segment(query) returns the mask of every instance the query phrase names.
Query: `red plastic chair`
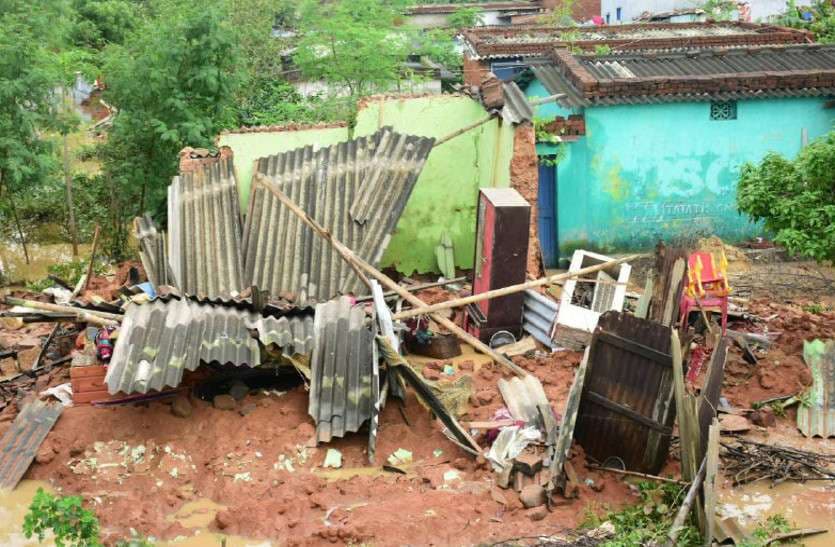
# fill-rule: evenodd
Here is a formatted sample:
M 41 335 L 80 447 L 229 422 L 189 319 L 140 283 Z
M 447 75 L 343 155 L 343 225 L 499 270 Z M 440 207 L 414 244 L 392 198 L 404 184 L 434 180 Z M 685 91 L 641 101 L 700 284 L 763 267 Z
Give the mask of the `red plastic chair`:
M 722 336 L 726 333 L 728 306 L 728 297 L 731 291 L 727 278 L 727 260 L 723 251 L 717 268 L 714 257 L 710 252 L 693 252 L 688 258 L 688 283 L 681 296 L 680 307 L 680 319 L 682 330 L 686 327 L 687 320 L 690 312 L 700 307 L 705 311 L 718 309 L 721 313 Z

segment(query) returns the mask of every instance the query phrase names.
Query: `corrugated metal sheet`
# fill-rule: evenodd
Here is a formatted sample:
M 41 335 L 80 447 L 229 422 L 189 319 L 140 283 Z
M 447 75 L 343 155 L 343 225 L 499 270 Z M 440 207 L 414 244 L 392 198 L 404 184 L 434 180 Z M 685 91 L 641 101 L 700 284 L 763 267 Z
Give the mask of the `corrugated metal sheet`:
M 37 400 L 26 405 L 0 440 L 0 490 L 9 489 L 14 489 L 28 469 L 38 450 L 43 441 L 63 411 L 63 405 L 55 403 L 47 403 Z
M 508 379 L 500 379 L 497 384 L 507 407 L 514 419 L 521 420 L 533 424 L 541 422 L 538 407 L 542 406 L 550 408 L 544 389 L 538 379 L 532 375 L 527 375 L 523 378 L 515 377 Z
M 365 261 L 376 265 L 384 251 L 434 143 L 434 139 L 397 134 L 388 126 L 372 135 L 355 139 L 315 151 L 310 146 L 257 160 L 256 171 L 267 177 L 296 203 Z M 301 220 L 288 210 L 260 183 L 253 181 L 246 226 L 243 237 L 245 276 L 254 285 L 274 296 L 306 290 L 310 299 L 324 301 L 341 293 L 366 291 L 353 271 L 326 241 L 314 234 Z
M 225 298 L 236 295 L 248 286 L 244 278 L 241 242 L 242 227 L 240 207 L 232 160 L 224 159 L 217 162 L 198 167 L 194 172 L 175 177 L 168 190 L 169 253 L 171 270 L 180 288 L 185 294 L 211 298 Z
M 812 374 L 813 382 L 809 392 L 809 400 L 810 406 L 803 405 L 799 406 L 797 419 L 798 427 L 805 436 L 817 436 L 825 438 L 835 436 L 835 340 L 804 342 L 804 359 L 809 366 Z
M 673 374 L 670 350 L 671 328 L 621 312 L 608 311 L 601 316 L 590 346 L 587 372 L 574 437 L 589 455 L 601 462 L 610 457 L 617 457 L 623 460 L 627 469 L 656 474 L 667 457 L 675 412 L 673 401 Z
M 230 307 L 201 304 L 188 300 L 154 301 L 148 304 L 128 306 L 105 380 L 110 393 L 145 393 L 179 385 L 185 370 L 194 371 L 203 361 L 255 367 L 261 364 L 259 342 L 266 346 L 274 344 L 290 355 L 309 353 L 313 346 L 313 319 L 309 315 L 270 317 Z
M 502 83 L 504 95 L 504 104 L 501 115 L 504 120 L 512 124 L 516 124 L 533 121 L 534 113 L 532 107 L 528 102 L 524 93 L 514 81 Z
M 168 280 L 168 257 L 164 231 L 160 231 L 150 215 L 146 214 L 134 219 L 135 230 L 140 246 L 140 257 L 143 267 L 150 282 L 156 287 L 166 285 L 173 284 L 173 280 Z
M 376 360 L 374 334 L 365 323 L 365 314 L 361 306 L 352 307 L 350 297 L 341 297 L 316 306 L 314 329 L 314 347 L 311 362 L 311 383 L 309 399 L 309 413 L 317 423 L 317 438 L 319 442 L 328 442 L 334 437 L 342 437 L 348 432 L 356 432 L 370 418 L 379 395 L 379 386 L 374 383 L 374 364 Z
M 550 333 L 558 311 L 559 304 L 555 301 L 533 290 L 527 289 L 525 293 L 523 317 L 523 329 L 532 335 L 536 340 L 552 349 L 557 346 L 550 337 Z

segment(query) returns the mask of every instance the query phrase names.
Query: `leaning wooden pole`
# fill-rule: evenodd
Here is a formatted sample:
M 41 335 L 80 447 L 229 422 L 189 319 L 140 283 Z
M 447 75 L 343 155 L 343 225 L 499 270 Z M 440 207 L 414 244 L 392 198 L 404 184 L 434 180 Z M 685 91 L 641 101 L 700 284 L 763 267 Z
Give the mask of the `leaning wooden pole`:
M 78 318 L 80 321 L 103 326 L 115 326 L 119 324 L 123 318 L 121 315 L 94 310 L 90 310 L 74 307 L 29 300 L 6 296 L 4 300 L 6 304 L 14 306 L 21 306 L 29 308 L 62 313 L 71 314 Z
M 255 178 L 263 187 L 274 195 L 277 199 L 316 233 L 331 244 L 344 260 L 356 269 L 364 270 L 367 274 L 376 279 L 384 286 L 393 291 L 416 307 L 428 307 L 425 303 L 402 287 L 393 280 L 354 254 L 352 250 L 333 237 L 331 233 L 311 217 L 280 190 L 275 187 L 267 178 L 260 174 L 256 174 Z M 438 314 L 430 314 L 433 320 L 479 351 L 487 355 L 519 376 L 524 377 L 528 375 L 526 371 L 476 338 L 465 331 L 446 317 Z M 365 275 L 359 276 L 365 280 Z
M 702 463 L 677 514 L 670 529 L 668 536 L 667 547 L 675 547 L 677 538 L 684 525 L 686 518 L 698 496 L 702 482 L 705 476 L 706 466 L 706 459 L 703 459 Z
M 576 278 L 608 268 L 626 262 L 631 262 L 646 255 L 635 254 L 629 256 L 613 260 L 600 264 L 588 267 L 572 272 L 558 274 L 514 285 L 435 304 L 402 311 L 392 316 L 394 320 L 403 319 L 419 315 L 423 315 L 463 306 L 484 300 L 505 296 L 540 286 Z

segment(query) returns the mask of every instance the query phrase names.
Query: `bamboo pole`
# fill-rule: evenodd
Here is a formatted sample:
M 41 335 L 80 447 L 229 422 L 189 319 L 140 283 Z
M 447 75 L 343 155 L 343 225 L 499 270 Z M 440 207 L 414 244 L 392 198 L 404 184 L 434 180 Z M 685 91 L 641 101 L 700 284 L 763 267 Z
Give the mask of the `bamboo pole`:
M 706 457 L 702 462 L 700 467 L 676 516 L 670 529 L 668 536 L 667 547 L 674 547 L 679 534 L 694 502 L 697 499 L 699 490 L 705 476 L 706 464 Z
M 578 270 L 574 272 L 568 272 L 554 275 L 518 284 L 436 304 L 402 311 L 393 316 L 394 321 L 420 315 L 424 315 L 473 303 L 516 293 L 531 288 L 576 278 L 586 274 L 593 273 L 621 263 L 632 261 L 646 255 L 635 254 Z
M 629 470 L 625 470 L 587 463 L 586 467 L 590 469 L 615 473 L 621 475 L 638 477 L 650 480 L 675 484 L 685 486 L 690 484 L 688 482 L 671 478 L 648 474 Z
M 90 258 L 86 274 L 86 277 L 84 287 L 85 291 L 89 286 L 90 282 L 93 275 L 94 263 L 99 239 L 100 231 L 100 227 L 98 223 L 96 225 L 93 238 Z
M 470 130 L 478 127 L 492 120 L 494 116 L 492 114 L 488 114 L 488 115 L 481 119 L 467 126 L 461 128 L 435 141 L 433 148 L 441 145 Z
M 392 290 L 405 300 L 418 307 L 426 307 L 425 303 L 387 276 L 355 255 L 353 251 L 335 238 L 280 190 L 275 187 L 267 178 L 260 174 L 256 174 L 254 178 L 267 190 L 271 193 L 315 232 L 324 239 L 329 242 L 342 258 L 356 269 L 362 269 L 388 289 Z M 525 377 L 529 374 L 523 369 L 462 329 L 446 317 L 438 314 L 431 314 L 433 320 L 479 351 L 489 356 L 498 363 L 508 368 L 521 377 Z
M 65 313 L 74 315 L 81 321 L 102 326 L 117 326 L 122 319 L 121 315 L 92 310 L 88 310 L 74 307 L 29 300 L 6 296 L 5 303 L 11 305 L 23 306 L 29 308 Z

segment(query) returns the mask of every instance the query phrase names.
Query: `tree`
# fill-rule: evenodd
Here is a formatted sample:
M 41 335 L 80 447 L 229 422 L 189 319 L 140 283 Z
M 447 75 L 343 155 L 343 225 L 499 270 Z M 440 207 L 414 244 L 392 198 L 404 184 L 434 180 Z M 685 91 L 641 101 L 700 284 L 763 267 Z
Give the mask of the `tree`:
M 736 0 L 705 0 L 701 6 L 709 18 L 720 21 L 724 21 L 732 19 L 737 10 Z
M 779 25 L 805 29 L 814 33 L 816 41 L 823 43 L 835 43 L 835 9 L 830 2 L 823 0 L 816 0 L 810 8 L 802 8 L 798 8 L 795 0 L 788 0 L 787 5 L 787 10 L 785 14 L 776 20 Z
M 317 0 L 305 0 L 300 8 L 299 37 L 294 60 L 305 77 L 324 81 L 348 96 L 350 102 L 349 125 L 353 125 L 356 113 L 354 106 L 356 99 L 378 91 L 390 89 L 400 79 L 402 62 L 406 60 L 412 46 L 408 33 L 396 28 L 405 4 L 396 0 L 337 0 L 321 3 Z
M 483 23 L 484 17 L 482 9 L 475 6 L 457 8 L 448 18 L 448 25 L 454 29 L 468 28 L 477 26 Z
M 144 2 L 127 0 L 72 0 L 72 7 L 74 11 L 73 26 L 71 33 L 72 41 L 76 46 L 90 50 L 101 50 L 109 44 L 121 44 L 136 27 L 144 10 Z
M 151 3 L 152 15 L 130 34 L 123 45 L 110 45 L 105 52 L 106 97 L 118 110 L 103 153 L 104 178 L 113 189 L 114 206 L 122 213 L 123 221 L 146 210 L 154 212 L 158 218 L 164 218 L 166 187 L 177 171 L 177 154 L 185 145 L 210 147 L 215 133 L 234 119 L 233 104 L 240 80 L 239 57 L 235 36 L 219 6 L 203 6 L 194 10 L 191 3 L 180 0 Z M 121 242 L 112 242 L 111 250 L 119 250 Z M 119 207 L 129 203 L 132 207 Z
M 49 128 L 55 98 L 53 92 L 58 76 L 54 69 L 54 57 L 50 48 L 60 14 L 56 9 L 61 7 L 59 3 L 31 3 L 25 0 L 0 0 L 0 206 L 4 215 L 11 219 L 23 247 L 27 263 L 29 259 L 24 232 L 16 206 L 16 195 L 33 191 L 35 186 L 43 182 L 54 167 L 51 144 L 42 133 Z
M 737 192 L 737 204 L 740 211 L 746 213 L 756 221 L 764 220 L 766 229 L 775 234 L 775 240 L 791 252 L 809 256 L 819 261 L 835 260 L 835 172 L 832 168 L 835 163 L 835 130 L 805 147 L 793 161 L 778 154 L 770 153 L 758 164 L 746 164 L 742 166 Z

